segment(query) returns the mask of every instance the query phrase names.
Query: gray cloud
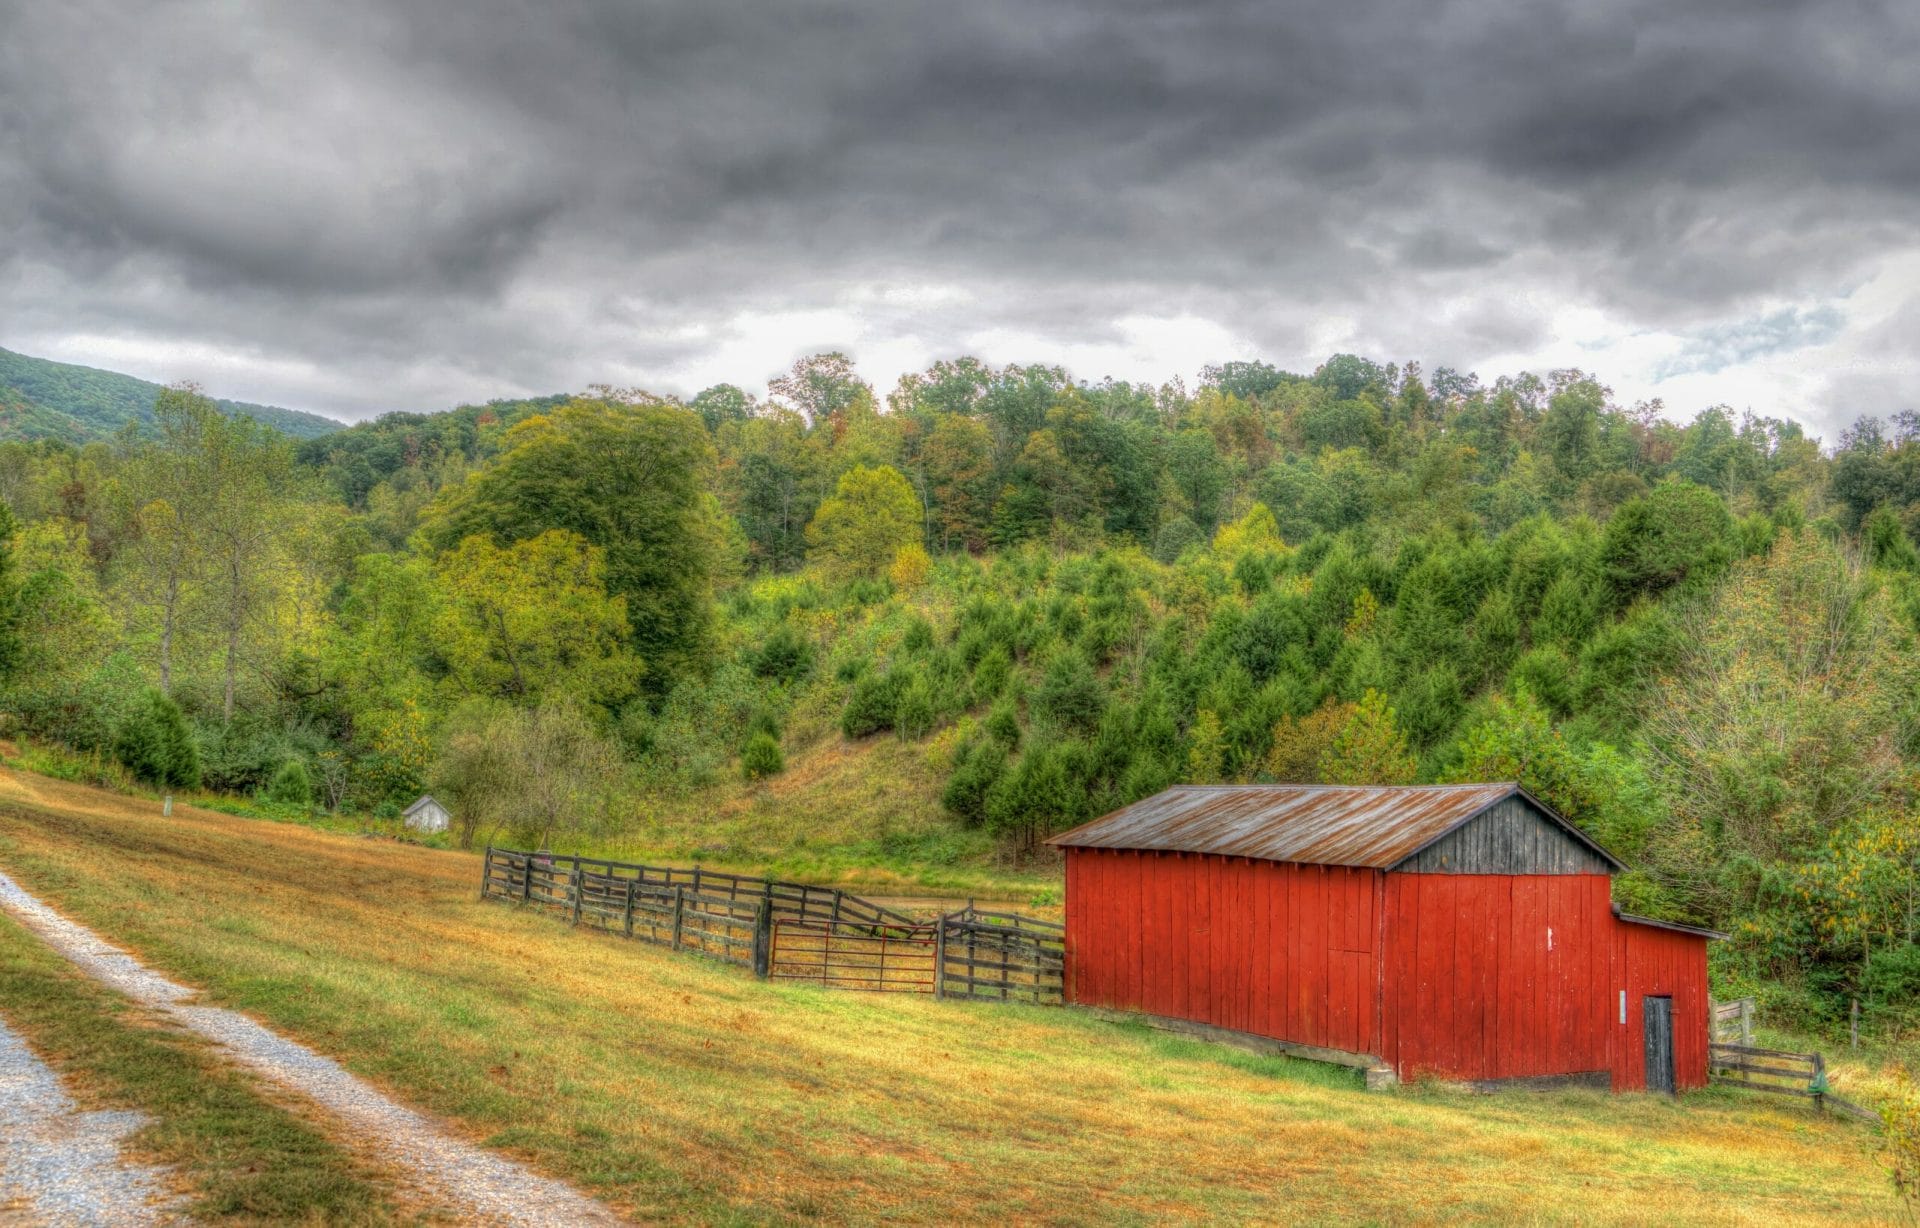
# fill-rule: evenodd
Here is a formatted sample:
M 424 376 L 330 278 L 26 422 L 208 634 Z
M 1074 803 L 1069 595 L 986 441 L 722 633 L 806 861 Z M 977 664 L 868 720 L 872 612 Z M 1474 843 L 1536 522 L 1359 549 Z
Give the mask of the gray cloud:
M 354 415 L 481 394 L 571 387 L 615 375 L 661 386 L 742 314 L 845 307 L 850 286 L 952 285 L 964 302 L 858 306 L 869 336 L 915 337 L 948 354 L 985 329 L 1098 345 L 1125 315 L 1194 315 L 1219 321 L 1276 361 L 1308 364 L 1315 325 L 1344 317 L 1381 356 L 1471 367 L 1545 339 L 1550 306 L 1583 305 L 1698 341 L 1680 363 L 1738 362 L 1783 326 L 1808 345 L 1805 313 L 1863 277 L 1883 253 L 1915 246 L 1920 164 L 1920 14 L 1890 3 L 1456 2 L 1426 9 L 1344 3 L 969 3 L 855 0 L 799 5 L 480 0 L 313 4 L 0 0 L 0 345 L 83 334 L 198 343 L 260 359 L 254 385 L 220 390 Z

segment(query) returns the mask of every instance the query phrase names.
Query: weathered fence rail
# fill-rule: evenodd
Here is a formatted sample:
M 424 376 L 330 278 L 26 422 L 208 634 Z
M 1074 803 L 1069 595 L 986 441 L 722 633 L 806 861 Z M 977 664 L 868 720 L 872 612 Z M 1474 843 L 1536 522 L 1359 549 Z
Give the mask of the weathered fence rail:
M 1877 1123 L 1881 1120 L 1878 1115 L 1832 1093 L 1828 1086 L 1823 1055 L 1819 1053 L 1797 1053 L 1714 1039 L 1709 1042 L 1710 1076 L 1714 1082 L 1765 1092 L 1813 1099 L 1817 1108 L 1834 1110 Z
M 567 914 L 570 922 L 751 967 L 763 978 L 809 981 L 831 987 L 1043 1004 L 1062 1002 L 1064 979 L 1064 927 L 1035 918 L 972 908 L 920 919 L 836 889 L 694 869 L 676 869 L 562 855 L 487 848 L 483 863 L 481 897 L 539 906 Z
M 1728 1002 L 1710 1002 L 1711 1024 L 1710 1041 L 1751 1046 L 1754 1040 L 1755 998 L 1744 997 Z

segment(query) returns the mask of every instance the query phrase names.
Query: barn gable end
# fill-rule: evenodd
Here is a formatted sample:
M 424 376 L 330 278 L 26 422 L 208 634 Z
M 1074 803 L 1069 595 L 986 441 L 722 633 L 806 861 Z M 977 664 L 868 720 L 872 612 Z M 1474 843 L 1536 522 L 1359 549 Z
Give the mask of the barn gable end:
M 1609 859 L 1540 809 L 1525 794 L 1515 792 L 1393 867 L 1396 872 L 1443 874 L 1610 874 L 1615 867 Z

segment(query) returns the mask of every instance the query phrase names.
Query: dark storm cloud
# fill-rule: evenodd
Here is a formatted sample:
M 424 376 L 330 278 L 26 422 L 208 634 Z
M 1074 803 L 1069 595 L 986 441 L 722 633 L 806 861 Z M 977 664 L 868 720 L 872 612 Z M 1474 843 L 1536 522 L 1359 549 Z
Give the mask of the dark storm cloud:
M 867 304 L 874 329 L 944 342 L 990 326 L 1096 342 L 1129 313 L 1197 314 L 1224 321 L 1282 362 L 1310 361 L 1305 332 L 1328 313 L 1357 321 L 1356 342 L 1463 367 L 1543 335 L 1516 300 L 1587 302 L 1678 333 L 1755 318 L 1758 300 L 1829 296 L 1882 252 L 1913 244 L 1920 173 L 1920 23 L 1911 4 L 1584 2 L 1443 5 L 859 2 L 794 4 L 428 1 L 400 5 L 0 1 L 0 339 L 84 331 L 194 340 L 315 365 L 319 407 L 361 413 L 407 395 L 577 386 L 614 368 L 640 377 L 688 361 L 734 313 L 832 306 L 852 283 L 941 283 L 969 288 L 971 301 L 937 308 Z

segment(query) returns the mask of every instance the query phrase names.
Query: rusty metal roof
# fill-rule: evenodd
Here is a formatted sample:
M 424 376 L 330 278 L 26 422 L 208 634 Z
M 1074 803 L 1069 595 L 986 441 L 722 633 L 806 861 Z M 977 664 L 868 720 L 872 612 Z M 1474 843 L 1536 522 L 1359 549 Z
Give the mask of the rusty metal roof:
M 1308 785 L 1176 786 L 1050 839 L 1056 846 L 1195 852 L 1310 864 L 1391 868 L 1504 799 L 1519 793 L 1584 843 L 1607 856 L 1584 835 L 1512 782 L 1431 786 L 1334 786 Z

